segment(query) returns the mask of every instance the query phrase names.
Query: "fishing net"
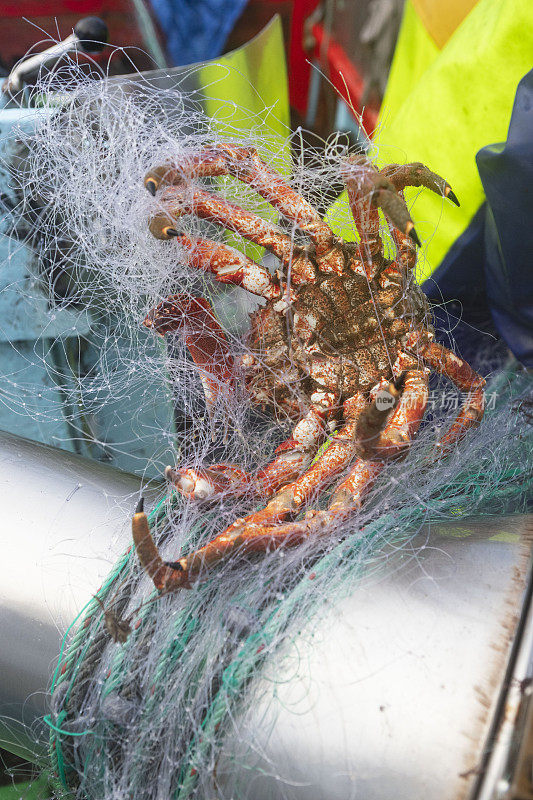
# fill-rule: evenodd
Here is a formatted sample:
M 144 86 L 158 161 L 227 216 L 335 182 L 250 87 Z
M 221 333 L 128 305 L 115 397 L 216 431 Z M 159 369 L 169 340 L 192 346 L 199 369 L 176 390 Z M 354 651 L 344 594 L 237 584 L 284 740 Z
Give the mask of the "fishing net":
M 463 398 L 443 377 L 432 376 L 430 412 L 405 461 L 388 463 L 359 512 L 323 536 L 309 539 L 299 547 L 225 560 L 189 589 L 160 597 L 142 568 L 131 547 L 67 633 L 52 684 L 49 716 L 51 772 L 59 792 L 82 798 L 245 797 L 247 780 L 238 775 L 246 753 L 256 750 L 253 732 L 240 726 L 247 707 L 260 702 L 265 683 L 274 685 L 298 640 L 318 624 L 325 609 L 353 591 L 361 577 L 382 565 L 384 544 L 403 546 L 424 526 L 470 514 L 497 514 L 525 510 L 531 491 L 531 381 L 526 372 L 488 341 L 475 366 L 488 377 L 486 418 L 446 458 L 434 459 L 434 441 L 455 417 Z M 290 138 L 292 159 L 285 144 L 266 134 L 262 119 L 251 120 L 246 136 L 227 113 L 222 121 L 205 116 L 198 96 L 137 81 L 111 82 L 82 77 L 74 64 L 46 79 L 35 92 L 36 122 L 16 131 L 19 160 L 11 160 L 13 205 L 12 254 L 30 243 L 37 256 L 33 285 L 48 296 L 51 316 L 66 310 L 84 324 L 82 337 L 69 330 L 53 338 L 65 360 L 54 362 L 52 377 L 63 393 L 60 407 L 49 403 L 46 414 L 62 414 L 71 407 L 73 429 L 106 453 L 105 437 L 94 428 L 80 429 L 77 411 L 81 406 L 94 421 L 102 408 L 114 408 L 118 427 L 127 416 L 136 441 L 114 440 L 113 447 L 140 449 L 140 443 L 151 442 L 151 457 L 138 455 L 140 473 L 159 474 L 167 463 L 196 468 L 223 461 L 252 472 L 266 464 L 291 430 L 287 421 L 251 404 L 239 386 L 207 412 L 202 384 L 180 335 L 161 340 L 141 325 L 148 312 L 169 294 L 209 297 L 235 359 L 247 354 L 248 315 L 261 301 L 241 288 L 223 285 L 187 264 L 187 255 L 176 242 L 156 240 L 146 226 L 158 203 L 142 186 L 147 170 L 170 159 L 178 162 L 205 147 L 229 140 L 255 147 L 266 162 L 288 175 L 288 180 L 313 206 L 324 212 L 334 187 L 341 187 L 347 147 L 337 136 L 315 153 L 303 149 L 300 131 Z M 163 557 L 172 561 L 212 539 L 235 519 L 259 507 L 254 495 L 221 496 L 211 505 L 188 501 L 171 489 L 148 514 L 150 528 Z M 298 244 L 306 238 L 245 184 L 228 176 L 211 181 L 210 190 L 274 222 Z M 179 220 L 185 234 L 232 243 L 260 261 L 262 250 L 190 214 Z M 85 371 L 67 339 L 90 342 L 94 361 Z M 2 380 L 6 401 L 20 403 L 20 375 Z M 382 234 L 388 254 L 395 252 L 390 230 L 384 222 Z M 293 788 L 279 778 L 281 796 L 292 797 Z M 239 755 L 229 751 L 227 742 L 239 740 Z M 272 271 L 280 266 L 267 257 L 264 261 Z M 232 769 L 221 769 L 221 754 Z M 340 223 L 346 228 L 349 209 Z

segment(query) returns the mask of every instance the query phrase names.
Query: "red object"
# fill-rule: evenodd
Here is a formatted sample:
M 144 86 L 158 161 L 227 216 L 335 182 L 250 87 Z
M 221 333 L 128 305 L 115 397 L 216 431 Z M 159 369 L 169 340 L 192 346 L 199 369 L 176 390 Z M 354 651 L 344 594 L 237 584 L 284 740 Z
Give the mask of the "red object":
M 312 27 L 312 33 L 316 41 L 315 56 L 326 68 L 327 75 L 356 118 L 360 115 L 362 119 L 362 125 L 370 137 L 377 126 L 378 113 L 376 109 L 368 107 L 361 109 L 361 102 L 364 83 L 363 78 L 340 44 L 335 39 L 332 35 L 327 33 L 322 24 L 318 23 Z
M 311 66 L 309 62 L 310 54 L 304 50 L 304 28 L 306 20 L 317 7 L 319 0 L 294 0 L 291 29 L 289 56 L 289 77 L 290 99 L 291 105 L 304 117 L 307 107 Z
M 372 133 L 377 123 L 378 109 L 369 107 L 361 110 L 361 101 L 363 90 L 363 77 L 344 49 L 331 34 L 327 32 L 321 23 L 315 23 L 310 30 L 315 41 L 314 49 L 308 51 L 304 50 L 306 35 L 306 23 L 319 4 L 319 0 L 294 0 L 292 17 L 289 60 L 289 84 L 291 105 L 300 115 L 305 116 L 307 110 L 311 69 L 311 60 L 316 59 L 335 88 L 353 112 L 354 118 L 361 114 L 363 126 L 368 134 Z

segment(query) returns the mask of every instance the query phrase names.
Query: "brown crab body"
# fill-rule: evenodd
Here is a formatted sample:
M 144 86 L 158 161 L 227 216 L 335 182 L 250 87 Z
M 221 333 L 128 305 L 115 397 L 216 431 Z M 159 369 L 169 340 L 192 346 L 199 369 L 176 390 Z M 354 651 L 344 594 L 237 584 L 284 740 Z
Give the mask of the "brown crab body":
M 382 380 L 393 381 L 393 365 L 405 345 L 405 336 L 411 331 L 425 329 L 430 332 L 430 312 L 425 296 L 416 283 L 389 262 L 384 260 L 371 279 L 354 271 L 347 265 L 342 275 L 331 275 L 316 269 L 316 284 L 303 284 L 294 293 L 294 300 L 281 317 L 278 310 L 284 299 L 271 300 L 252 314 L 250 331 L 247 343 L 250 353 L 243 359 L 246 387 L 252 403 L 268 409 L 277 416 L 298 419 L 309 410 L 313 393 L 323 390 L 337 396 L 339 409 L 345 400 L 361 391 L 365 396 Z

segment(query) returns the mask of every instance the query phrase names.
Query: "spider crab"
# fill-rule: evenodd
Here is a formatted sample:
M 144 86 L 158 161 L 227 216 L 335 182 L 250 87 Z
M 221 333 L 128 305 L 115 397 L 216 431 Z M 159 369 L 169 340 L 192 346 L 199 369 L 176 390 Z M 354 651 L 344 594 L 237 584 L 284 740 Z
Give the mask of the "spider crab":
M 355 512 L 387 461 L 404 456 L 420 425 L 428 399 L 428 379 L 430 368 L 448 377 L 467 397 L 450 429 L 435 445 L 443 453 L 481 420 L 484 408 L 484 380 L 464 361 L 433 340 L 429 308 L 412 275 L 420 243 L 403 196 L 405 186 L 425 187 L 459 204 L 448 183 L 420 163 L 387 166 L 379 171 L 365 155 L 347 157 L 342 172 L 360 242 L 351 244 L 337 237 L 318 212 L 251 148 L 226 142 L 148 172 L 144 185 L 160 202 L 148 226 L 155 238 L 179 242 L 190 267 L 210 273 L 219 281 L 238 285 L 267 301 L 252 314 L 248 353 L 241 364 L 251 402 L 281 410 L 295 422 L 291 436 L 276 449 L 274 459 L 253 476 L 228 463 L 201 468 L 166 468 L 167 479 L 185 496 L 198 500 L 248 492 L 268 501 L 262 509 L 237 520 L 206 545 L 174 562 L 163 562 L 152 538 L 141 506 L 133 518 L 133 536 L 140 560 L 159 590 L 166 592 L 188 586 L 211 566 L 235 551 L 242 554 L 295 545 L 323 532 Z M 150 312 L 143 323 L 161 335 L 181 332 L 200 371 L 208 406 L 213 403 L 222 382 L 232 389 L 235 368 L 224 333 L 205 299 L 174 294 Z M 305 236 L 308 245 L 298 246 L 278 226 L 226 200 L 196 179 L 230 175 L 249 185 Z M 278 258 L 282 268 L 274 275 L 238 251 L 222 243 L 188 237 L 176 221 L 186 213 L 215 222 L 266 248 Z M 336 486 L 326 511 L 308 510 L 304 519 L 296 519 L 307 503 L 348 467 L 348 475 Z M 379 207 L 391 224 L 397 254 L 394 260 L 385 259 L 380 234 Z M 315 459 L 318 448 L 334 429 L 329 446 Z

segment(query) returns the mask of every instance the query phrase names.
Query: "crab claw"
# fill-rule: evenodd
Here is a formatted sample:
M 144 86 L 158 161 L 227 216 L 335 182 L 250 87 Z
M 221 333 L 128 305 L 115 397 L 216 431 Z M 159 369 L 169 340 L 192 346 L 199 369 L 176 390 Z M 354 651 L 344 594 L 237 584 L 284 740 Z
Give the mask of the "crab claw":
M 155 180 L 156 179 L 150 178 L 145 181 L 145 186 L 148 191 L 149 191 L 151 195 L 155 197 L 157 189 L 157 185 Z
M 437 194 L 443 195 L 459 207 L 460 205 L 459 200 L 453 191 L 449 183 L 439 175 L 430 170 L 420 162 L 416 162 L 403 165 L 392 164 L 385 167 L 380 172 L 389 178 L 397 190 L 401 191 L 405 188 L 410 186 L 415 187 L 425 187 Z
M 170 296 L 149 312 L 143 324 L 161 335 L 182 332 L 187 347 L 199 372 L 204 391 L 208 413 L 211 414 L 219 398 L 228 398 L 234 388 L 234 377 L 233 360 L 226 337 L 208 301 L 203 298 L 197 298 L 182 294 Z
M 412 222 L 408 222 L 406 226 L 406 232 L 414 243 L 419 247 L 421 247 L 421 243 L 420 239 Z
M 449 185 L 450 184 L 446 184 L 444 191 L 445 196 L 452 201 L 455 205 L 459 207 L 460 203 L 457 197 Z
M 168 465 L 165 470 L 165 477 L 185 497 L 199 501 L 206 501 L 216 499 L 221 495 L 241 496 L 252 489 L 250 479 L 244 471 L 233 465 L 220 464 L 205 468 L 174 468 Z

